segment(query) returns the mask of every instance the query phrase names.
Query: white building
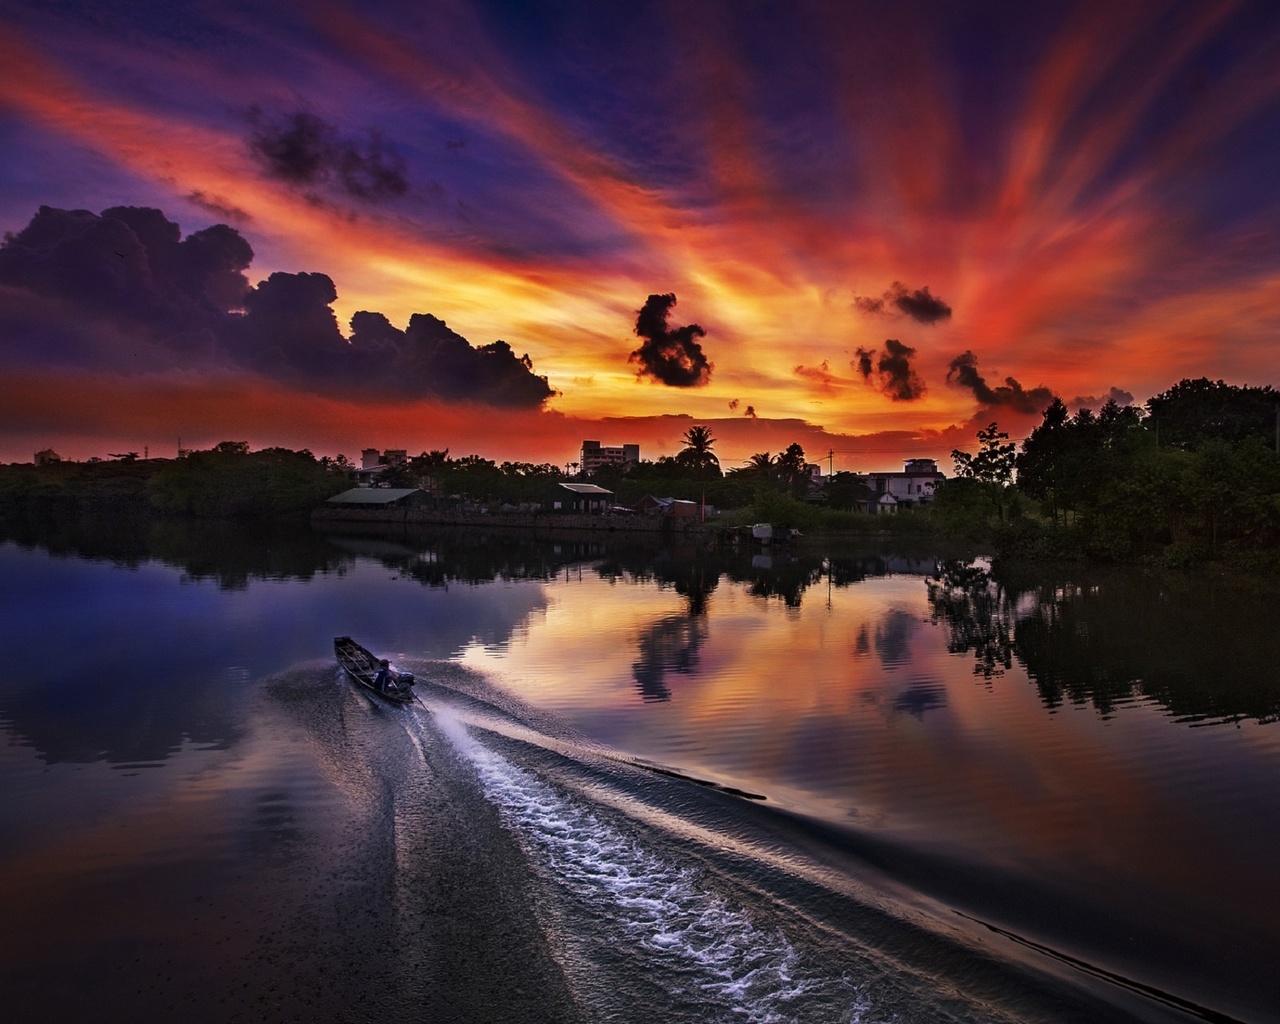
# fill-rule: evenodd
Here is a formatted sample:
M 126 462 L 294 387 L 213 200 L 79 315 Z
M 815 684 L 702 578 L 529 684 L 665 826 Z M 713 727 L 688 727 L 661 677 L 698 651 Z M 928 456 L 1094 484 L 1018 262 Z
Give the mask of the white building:
M 640 462 L 640 444 L 625 444 L 614 447 L 602 446 L 598 440 L 584 440 L 582 444 L 580 465 L 582 474 L 589 476 L 602 466 L 609 465 L 623 465 Z
M 391 467 L 406 465 L 408 461 L 407 450 L 399 449 L 389 449 L 382 452 L 375 448 L 367 448 L 361 451 L 361 465 L 356 474 L 357 482 L 363 486 L 371 486 L 381 474 Z
M 906 460 L 904 471 L 869 473 L 863 475 L 869 489 L 876 498 L 869 505 L 868 511 L 895 511 L 899 508 L 928 503 L 933 499 L 937 485 L 946 478 L 937 468 L 936 459 L 917 458 Z M 892 497 L 893 502 L 882 502 L 878 499 L 886 496 Z

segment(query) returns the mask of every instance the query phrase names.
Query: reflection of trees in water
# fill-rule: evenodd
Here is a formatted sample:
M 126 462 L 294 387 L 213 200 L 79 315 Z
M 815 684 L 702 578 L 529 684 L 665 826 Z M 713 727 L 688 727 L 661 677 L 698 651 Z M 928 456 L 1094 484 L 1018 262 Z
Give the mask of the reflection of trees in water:
M 633 665 L 633 674 L 643 700 L 647 702 L 671 700 L 671 692 L 666 683 L 666 674 L 671 673 L 687 675 L 697 668 L 699 649 L 708 637 L 706 618 L 700 615 L 677 615 L 663 616 L 641 632 L 637 641 L 638 659 Z
M 1023 665 L 1047 708 L 1089 704 L 1106 716 L 1137 699 L 1157 702 L 1173 717 L 1192 724 L 1254 719 L 1261 722 L 1280 722 L 1280 632 L 1273 626 L 1270 601 L 1202 579 L 1158 583 L 1136 572 L 1082 573 L 1074 578 L 1004 570 L 994 573 L 973 563 L 948 563 L 927 584 L 935 622 L 944 622 L 949 630 L 949 651 L 975 654 L 975 672 L 989 679 L 1015 658 Z
M 0 541 L 8 540 L 27 548 L 41 547 L 56 555 L 72 555 L 91 561 L 106 562 L 124 568 L 136 568 L 154 560 L 178 568 L 193 580 L 213 580 L 223 590 L 244 590 L 252 580 L 309 580 L 318 574 L 342 570 L 355 561 L 305 526 L 270 521 L 247 523 L 241 521 L 132 518 L 119 518 L 108 515 L 74 515 L 37 521 L 7 521 L 0 530 Z
M 660 587 L 670 587 L 686 601 L 688 616 L 700 616 L 706 613 L 708 600 L 719 584 L 723 569 L 712 551 L 692 544 L 657 551 L 630 549 L 616 552 L 609 558 L 596 566 L 595 570 L 600 577 L 613 581 L 627 580 L 652 583 Z
M 926 584 L 934 623 L 944 622 L 948 629 L 948 651 L 953 654 L 972 653 L 974 657 L 973 672 L 987 680 L 1000 675 L 1012 665 L 1012 633 L 1005 593 L 981 565 L 956 560 L 942 562 L 936 575 L 926 578 Z
M 745 584 L 751 596 L 765 599 L 777 597 L 789 608 L 798 608 L 805 591 L 823 578 L 824 567 L 822 559 L 815 557 L 799 557 L 771 556 L 767 564 L 762 561 L 735 565 L 729 569 L 728 576 L 735 582 Z

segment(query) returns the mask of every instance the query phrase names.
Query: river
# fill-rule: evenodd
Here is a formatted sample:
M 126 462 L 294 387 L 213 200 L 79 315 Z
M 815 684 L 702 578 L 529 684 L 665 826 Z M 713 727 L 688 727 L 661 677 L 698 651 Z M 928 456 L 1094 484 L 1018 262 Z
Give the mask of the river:
M 1280 872 L 1280 633 L 1274 625 L 1277 592 L 1217 577 L 995 566 L 979 552 L 895 546 L 714 549 L 592 537 L 555 540 L 491 533 L 353 533 L 162 523 L 8 529 L 0 546 L 5 666 L 1 682 L 0 989 L 20 1019 L 592 1021 L 1266 1021 L 1280 1019 Z M 334 635 L 348 634 L 417 677 L 418 705 L 391 708 L 351 686 L 331 657 Z

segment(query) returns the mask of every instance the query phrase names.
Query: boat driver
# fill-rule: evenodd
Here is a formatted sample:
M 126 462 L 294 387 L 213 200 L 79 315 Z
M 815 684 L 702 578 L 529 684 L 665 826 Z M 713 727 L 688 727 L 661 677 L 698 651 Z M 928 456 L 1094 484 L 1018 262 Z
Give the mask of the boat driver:
M 393 688 L 388 659 L 380 659 L 380 667 L 374 678 L 374 686 L 377 691 L 385 693 Z

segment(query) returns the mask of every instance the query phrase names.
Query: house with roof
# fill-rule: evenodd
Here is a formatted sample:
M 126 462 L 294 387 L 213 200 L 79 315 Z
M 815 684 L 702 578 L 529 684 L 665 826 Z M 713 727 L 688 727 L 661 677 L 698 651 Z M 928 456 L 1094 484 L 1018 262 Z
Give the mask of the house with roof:
M 933 499 L 937 486 L 947 478 L 937 469 L 936 459 L 906 459 L 903 472 L 878 472 L 862 474 L 868 493 L 865 500 L 859 502 L 859 507 L 866 511 L 876 513 L 895 512 L 900 509 L 926 504 Z
M 681 519 L 695 519 L 704 517 L 704 507 L 701 503 L 684 499 L 647 495 L 631 508 L 646 515 L 671 517 Z M 709 506 L 705 506 L 707 515 L 713 514 L 714 510 Z
M 361 454 L 361 465 L 355 472 L 357 482 L 366 487 L 376 486 L 379 477 L 393 467 L 406 465 L 408 461 L 407 450 L 399 449 L 388 449 L 380 453 L 376 448 L 365 448 Z
M 376 509 L 403 508 L 421 506 L 430 501 L 430 495 L 419 488 L 394 488 L 358 487 L 343 492 L 328 499 L 326 503 L 329 507 Z
M 574 514 L 604 514 L 613 503 L 613 492 L 605 488 L 592 484 L 569 482 L 558 482 L 548 485 L 542 505 L 546 511 Z

